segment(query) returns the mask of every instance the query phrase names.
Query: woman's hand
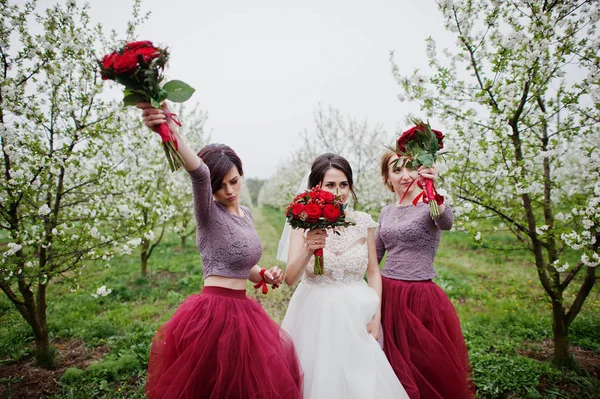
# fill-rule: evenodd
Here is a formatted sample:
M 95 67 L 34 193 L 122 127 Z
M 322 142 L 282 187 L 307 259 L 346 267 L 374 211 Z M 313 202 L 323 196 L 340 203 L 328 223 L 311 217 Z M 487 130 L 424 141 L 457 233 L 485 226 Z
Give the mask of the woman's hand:
M 273 267 L 267 270 L 264 274 L 264 279 L 266 283 L 273 285 L 280 285 L 283 280 L 283 271 L 277 266 L 273 266 Z
M 380 325 L 381 327 L 380 317 L 376 314 L 368 324 L 367 327 L 368 334 L 369 333 L 377 340 L 379 340 L 380 336 Z
M 150 103 L 137 103 L 137 107 L 143 110 L 142 117 L 145 125 L 152 130 L 156 132 L 157 128 L 160 124 L 167 123 L 172 132 L 177 132 L 177 126 L 171 118 L 167 118 L 166 114 L 172 113 L 171 112 L 166 102 L 163 102 L 161 109 L 157 109 L 153 107 Z
M 326 231 L 321 229 L 316 229 L 312 230 L 309 230 L 306 235 L 305 242 L 305 246 L 310 253 L 312 253 L 318 249 L 321 249 L 325 247 L 325 242 L 327 235 Z
M 433 181 L 434 182 L 436 181 L 438 177 L 438 173 L 436 168 L 434 164 L 431 169 L 424 166 L 421 166 L 418 170 L 419 176 L 421 180 L 422 184 L 423 183 L 423 179 L 429 179 Z M 444 213 L 445 209 L 445 205 L 441 203 L 438 207 L 440 215 Z
M 438 173 L 436 168 L 434 164 L 431 169 L 425 166 L 422 166 L 418 168 L 419 177 L 423 179 L 429 179 L 433 181 L 437 180 L 438 176 Z

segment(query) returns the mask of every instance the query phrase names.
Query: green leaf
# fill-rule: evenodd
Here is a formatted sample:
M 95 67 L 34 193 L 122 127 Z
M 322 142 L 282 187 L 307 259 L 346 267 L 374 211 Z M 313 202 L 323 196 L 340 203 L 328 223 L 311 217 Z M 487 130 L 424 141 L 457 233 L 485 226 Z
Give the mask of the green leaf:
M 134 106 L 139 102 L 147 102 L 147 98 L 145 96 L 136 93 L 126 94 L 123 100 L 123 103 L 125 107 L 130 106 Z
M 169 93 L 167 99 L 173 102 L 184 102 L 188 100 L 196 90 L 184 82 L 177 80 L 173 80 L 166 83 L 166 84 L 161 88 Z
M 432 141 L 431 140 L 430 148 L 429 152 L 433 154 L 437 153 L 439 149 L 439 145 L 438 142 L 437 137 L 434 137 Z
M 420 153 L 417 157 L 417 161 L 421 164 L 430 167 L 432 166 L 434 162 L 434 158 L 432 154 L 426 153 Z
M 159 109 L 161 108 L 161 105 L 160 104 L 156 99 L 152 98 L 151 97 L 150 101 L 153 107 Z
M 169 95 L 169 94 L 166 90 L 162 89 L 160 89 L 158 93 L 158 98 L 156 99 L 160 102 L 161 102 L 167 99 Z
M 123 90 L 123 93 L 125 97 L 126 97 L 132 94 L 138 94 L 143 96 L 148 97 L 147 93 L 145 91 L 137 89 L 127 88 Z

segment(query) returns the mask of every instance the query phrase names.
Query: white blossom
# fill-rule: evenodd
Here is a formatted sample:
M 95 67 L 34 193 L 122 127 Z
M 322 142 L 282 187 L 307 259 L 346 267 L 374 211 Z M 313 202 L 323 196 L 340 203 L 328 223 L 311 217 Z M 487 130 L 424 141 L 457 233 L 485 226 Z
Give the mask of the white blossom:
M 38 210 L 38 215 L 43 216 L 45 216 L 51 213 L 51 209 L 50 208 L 47 204 L 43 204 Z
M 95 298 L 101 297 L 104 297 L 108 295 L 112 292 L 112 290 L 107 288 L 106 285 L 102 285 L 101 287 L 97 288 L 97 290 L 93 293 L 90 295 Z
M 585 253 L 581 255 L 581 260 L 583 264 L 589 267 L 595 267 L 599 265 L 600 263 L 600 255 L 597 254 L 599 253 L 593 252 L 591 256 L 591 258 L 586 254 Z
M 155 235 L 153 230 L 150 231 L 144 234 L 144 237 L 145 239 L 150 241 L 154 239 Z
M 561 273 L 567 271 L 569 267 L 569 265 L 566 261 L 563 265 L 560 265 L 558 260 L 553 263 L 553 266 L 557 272 Z
M 2 254 L 5 258 L 15 254 L 20 250 L 22 249 L 22 245 L 17 243 L 13 243 L 11 242 L 7 244 L 7 245 L 9 249 Z
M 141 238 L 134 238 L 136 239 L 129 240 L 127 243 L 128 246 L 135 247 L 139 246 L 141 244 L 142 240 Z

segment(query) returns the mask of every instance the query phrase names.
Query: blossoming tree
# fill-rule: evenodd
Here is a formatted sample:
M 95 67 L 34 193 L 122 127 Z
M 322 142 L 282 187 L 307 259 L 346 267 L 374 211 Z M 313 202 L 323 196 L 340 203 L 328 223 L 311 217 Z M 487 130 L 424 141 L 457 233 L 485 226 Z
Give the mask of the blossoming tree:
M 180 239 L 181 247 L 185 247 L 187 238 L 196 232 L 194 218 L 192 202 L 193 201 L 191 184 L 188 175 L 183 171 L 179 171 L 173 175 L 168 189 L 173 205 L 175 209 L 175 213 L 170 223 L 172 231 L 176 233 Z M 204 126 L 208 115 L 197 107 L 190 109 L 181 104 L 175 108 L 175 112 L 179 115 L 182 125 L 179 131 L 190 147 L 197 152 L 208 143 L 211 135 L 204 131 Z
M 69 1 L 66 6 L 55 5 L 42 12 L 35 11 L 35 2 L 28 2 L 21 6 L 12 5 L 0 0 L 0 150 L 1 168 L 0 189 L 0 225 L 8 238 L 7 246 L 0 250 L 0 288 L 31 327 L 36 345 L 36 357 L 41 364 L 50 365 L 53 359 L 53 352 L 49 344 L 46 314 L 47 301 L 46 290 L 51 281 L 58 280 L 77 288 L 76 274 L 90 261 L 105 262 L 122 250 L 122 243 L 132 231 L 125 221 L 130 213 L 123 183 L 126 174 L 117 169 L 128 154 L 120 139 L 121 128 L 114 105 L 101 99 L 102 85 L 97 70 L 95 49 L 106 40 L 100 27 L 94 26 L 90 20 L 87 6 L 77 7 L 74 1 Z
M 123 173 L 123 187 L 126 187 L 129 215 L 124 221 L 132 231 L 138 231 L 122 248 L 122 253 L 131 253 L 135 247 L 140 247 L 141 274 L 146 276 L 148 261 L 154 249 L 162 240 L 168 224 L 175 215 L 174 197 L 169 190 L 176 176 L 169 169 L 163 155 L 164 152 L 157 137 L 140 122 L 139 112 L 132 111 L 121 113 L 121 127 L 128 133 L 127 146 L 130 150 L 130 155 L 118 166 Z M 159 229 L 158 235 L 154 232 Z
M 358 206 L 365 210 L 377 210 L 391 200 L 391 195 L 385 188 L 379 176 L 379 160 L 385 149 L 385 145 L 389 144 L 389 137 L 379 124 L 371 128 L 366 121 L 358 121 L 348 116 L 344 116 L 340 111 L 331 107 L 324 109 L 320 106 L 314 111 L 315 128 L 313 132 L 305 131 L 301 134 L 302 143 L 290 159 L 279 166 L 275 173 L 261 188 L 258 201 L 260 205 L 266 205 L 277 208 L 284 208 L 293 197 L 304 174 L 310 171 L 311 162 L 319 155 L 328 152 L 332 152 L 345 157 L 350 163 L 353 170 L 353 179 L 359 202 Z
M 178 235 L 183 248 L 186 238 L 195 232 L 191 184 L 187 173 L 182 169 L 171 173 L 163 156 L 159 138 L 140 122 L 140 115 L 137 111 L 124 114 L 124 120 L 130 121 L 128 130 L 130 134 L 129 146 L 132 150 L 131 156 L 122 165 L 127 174 L 128 200 L 133 211 L 129 219 L 132 228 L 141 233 L 128 243 L 130 250 L 139 245 L 140 251 L 141 273 L 146 276 L 148 262 L 155 248 L 161 241 L 166 231 L 171 230 Z M 208 137 L 203 128 L 207 116 L 197 106 L 189 111 L 183 104 L 174 108 L 182 124 L 179 131 L 184 140 L 193 148 L 201 149 L 207 143 Z
M 568 335 L 569 327 L 580 311 L 596 280 L 595 267 L 599 264 L 600 218 L 600 42 L 597 27 L 600 16 L 600 3 L 593 1 L 543 1 L 523 0 L 511 2 L 496 0 L 459 1 L 443 0 L 438 3 L 447 28 L 457 39 L 455 51 L 444 50 L 444 56 L 438 56 L 434 39 L 427 39 L 430 75 L 415 71 L 412 76 L 402 74 L 392 60 L 393 72 L 402 90 L 401 98 L 419 102 L 428 116 L 439 118 L 447 126 L 449 150 L 455 154 L 446 176 L 445 186 L 453 195 L 463 228 L 470 230 L 485 245 L 493 246 L 498 235 L 492 230 L 507 230 L 518 239 L 518 247 L 528 250 L 544 290 L 551 300 L 556 363 L 563 366 L 569 363 Z

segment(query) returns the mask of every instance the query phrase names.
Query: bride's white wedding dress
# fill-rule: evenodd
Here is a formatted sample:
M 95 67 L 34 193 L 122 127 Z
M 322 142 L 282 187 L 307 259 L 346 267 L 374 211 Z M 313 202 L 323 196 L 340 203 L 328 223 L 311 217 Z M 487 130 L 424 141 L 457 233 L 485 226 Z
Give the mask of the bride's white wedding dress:
M 343 230 L 340 235 L 329 232 L 324 250 L 325 275 L 314 275 L 312 259 L 309 263 L 300 283 L 292 297 L 282 326 L 292 338 L 297 351 L 304 374 L 304 398 L 317 399 L 327 399 L 408 398 L 381 348 L 373 336 L 367 332 L 367 325 L 378 309 L 379 298 L 376 292 L 368 286 L 364 279 L 368 261 L 367 237 L 368 229 L 378 226 L 367 213 L 356 212 L 352 215 L 357 224 Z

